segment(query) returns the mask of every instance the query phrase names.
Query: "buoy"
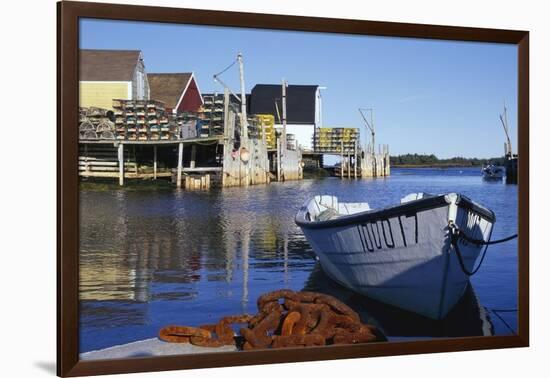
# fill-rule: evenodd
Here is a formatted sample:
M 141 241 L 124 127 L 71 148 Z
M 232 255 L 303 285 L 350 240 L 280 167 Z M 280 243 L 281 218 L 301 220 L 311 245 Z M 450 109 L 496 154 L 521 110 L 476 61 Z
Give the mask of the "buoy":
M 249 160 L 250 158 L 250 154 L 248 150 L 244 147 L 243 146 L 240 150 L 240 157 L 242 162 L 246 164 Z

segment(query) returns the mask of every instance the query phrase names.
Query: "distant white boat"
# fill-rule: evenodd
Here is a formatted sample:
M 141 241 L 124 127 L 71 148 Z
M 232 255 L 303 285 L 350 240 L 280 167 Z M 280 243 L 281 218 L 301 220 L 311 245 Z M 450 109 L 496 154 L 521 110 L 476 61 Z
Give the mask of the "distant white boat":
M 488 241 L 491 235 L 495 217 L 494 213 L 464 196 L 454 193 L 435 196 L 420 193 L 409 195 L 401 200 L 401 204 L 372 211 L 367 203 L 340 203 L 335 196 L 316 196 L 305 204 L 296 215 L 296 221 L 314 250 L 325 273 L 335 281 L 356 292 L 385 303 L 435 319 L 443 319 L 464 294 L 469 278 L 461 266 L 456 252 L 451 242 L 451 223 L 457 226 L 463 233 L 471 238 Z M 471 272 L 483 246 L 460 239 L 458 243 L 465 270 Z
M 505 169 L 502 167 L 491 164 L 482 167 L 481 173 L 482 171 L 483 178 L 488 179 L 492 179 L 501 180 L 505 175 Z

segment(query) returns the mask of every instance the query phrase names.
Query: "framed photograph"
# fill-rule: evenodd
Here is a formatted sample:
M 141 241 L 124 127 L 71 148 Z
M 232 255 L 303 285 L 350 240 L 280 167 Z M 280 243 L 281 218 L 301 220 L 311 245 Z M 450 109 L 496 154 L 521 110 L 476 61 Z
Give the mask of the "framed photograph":
M 62 1 L 58 3 L 58 376 L 75 376 L 516 347 L 529 346 L 529 33 L 522 31 L 351 20 Z

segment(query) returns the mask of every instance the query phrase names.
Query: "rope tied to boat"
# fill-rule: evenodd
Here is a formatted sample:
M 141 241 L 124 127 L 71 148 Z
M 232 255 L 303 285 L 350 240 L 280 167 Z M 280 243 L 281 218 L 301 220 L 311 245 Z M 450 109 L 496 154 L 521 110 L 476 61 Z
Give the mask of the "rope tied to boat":
M 461 269 L 467 276 L 471 276 L 475 274 L 480 268 L 484 260 L 489 245 L 500 244 L 514 239 L 518 237 L 518 234 L 514 234 L 504 238 L 495 240 L 490 240 L 476 239 L 469 236 L 463 231 L 451 220 L 449 222 L 450 237 L 450 241 L 452 246 L 456 253 Z M 481 257 L 479 264 L 471 271 L 466 268 L 463 257 L 458 244 L 459 239 L 462 239 L 470 243 L 480 246 L 486 246 Z

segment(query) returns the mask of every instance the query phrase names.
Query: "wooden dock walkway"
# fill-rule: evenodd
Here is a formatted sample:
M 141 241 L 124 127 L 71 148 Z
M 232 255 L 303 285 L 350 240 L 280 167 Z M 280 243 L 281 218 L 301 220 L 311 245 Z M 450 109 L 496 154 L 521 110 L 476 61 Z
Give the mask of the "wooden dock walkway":
M 196 167 L 193 160 L 190 167 L 183 167 L 183 151 L 185 146 L 190 146 L 192 150 L 192 156 L 197 145 L 213 145 L 223 143 L 224 136 L 218 136 L 170 140 L 154 140 L 140 141 L 95 139 L 91 140 L 79 139 L 79 175 L 82 177 L 119 178 L 119 185 L 124 185 L 124 178 L 156 179 L 160 177 L 172 177 L 172 169 L 158 170 L 158 147 L 178 147 L 176 165 L 177 187 L 181 187 L 182 173 L 200 173 L 221 171 L 221 167 Z M 136 146 L 153 148 L 152 170 L 140 171 L 137 163 L 135 150 Z

